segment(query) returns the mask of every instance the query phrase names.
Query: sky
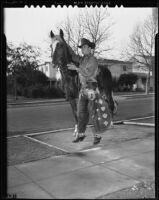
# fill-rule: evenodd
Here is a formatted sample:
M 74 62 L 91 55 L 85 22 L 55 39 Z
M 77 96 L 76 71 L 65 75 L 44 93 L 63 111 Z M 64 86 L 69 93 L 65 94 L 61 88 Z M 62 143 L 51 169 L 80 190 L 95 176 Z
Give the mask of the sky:
M 74 16 L 80 12 L 80 9 L 84 9 L 86 8 L 71 7 L 73 6 L 66 7 L 65 5 L 62 9 L 59 5 L 56 9 L 53 5 L 51 8 L 41 7 L 43 8 L 37 7 L 32 7 L 28 8 L 27 6 L 23 8 L 4 8 L 4 31 L 8 42 L 12 42 L 12 43 L 17 45 L 21 43 L 25 42 L 32 45 L 40 47 L 44 53 L 42 55 L 42 59 L 44 62 L 49 60 L 50 53 L 45 53 L 48 52 L 49 43 L 48 42 L 50 30 L 53 30 L 55 34 L 58 34 L 57 29 L 57 24 L 59 24 L 69 16 L 73 20 Z M 113 46 L 113 51 L 106 53 L 102 56 L 108 59 L 122 59 L 121 54 L 122 50 L 127 46 L 129 40 L 129 36 L 130 36 L 136 24 L 145 21 L 146 17 L 152 14 L 152 8 L 129 8 L 119 7 L 111 8 L 107 7 L 108 11 L 115 24 L 112 29 L 112 38 L 109 43 Z M 93 7 L 88 9 L 94 9 Z

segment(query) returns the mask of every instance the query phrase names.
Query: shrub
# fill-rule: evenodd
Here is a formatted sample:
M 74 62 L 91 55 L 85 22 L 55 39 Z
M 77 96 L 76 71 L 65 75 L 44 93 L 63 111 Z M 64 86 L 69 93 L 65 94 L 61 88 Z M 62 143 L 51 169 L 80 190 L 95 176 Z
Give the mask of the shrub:
M 27 97 L 36 98 L 62 98 L 64 97 L 64 93 L 63 92 L 60 88 L 52 87 L 50 88 L 49 86 L 35 85 L 37 86 L 33 86 L 29 88 L 28 87 L 27 93 Z
M 55 88 L 51 88 L 53 89 L 51 90 L 54 98 L 64 98 L 64 96 L 65 96 L 63 91 L 62 91 L 60 87 L 53 87 Z
M 142 88 L 136 88 L 136 91 L 139 92 L 144 92 L 146 90 Z
M 120 86 L 124 86 L 123 91 L 131 91 L 133 86 L 133 84 L 135 84 L 138 78 L 136 74 L 132 73 L 127 73 L 129 74 L 121 74 L 119 78 L 119 81 L 118 82 Z

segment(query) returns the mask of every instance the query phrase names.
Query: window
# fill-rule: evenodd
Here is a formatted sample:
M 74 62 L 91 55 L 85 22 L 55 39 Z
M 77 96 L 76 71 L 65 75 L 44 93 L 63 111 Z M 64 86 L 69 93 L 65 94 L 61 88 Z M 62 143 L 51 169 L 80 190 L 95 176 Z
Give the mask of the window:
M 126 71 L 126 65 L 123 65 L 123 71 Z
M 48 66 L 45 66 L 45 71 L 48 71 Z

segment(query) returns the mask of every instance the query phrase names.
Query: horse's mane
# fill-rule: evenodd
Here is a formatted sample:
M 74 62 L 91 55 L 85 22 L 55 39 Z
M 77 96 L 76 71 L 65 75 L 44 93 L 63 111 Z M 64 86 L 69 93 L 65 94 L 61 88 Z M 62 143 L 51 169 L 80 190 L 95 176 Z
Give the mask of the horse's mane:
M 71 62 L 72 62 L 72 57 L 69 50 L 68 45 L 65 40 L 64 38 L 61 38 L 63 42 L 64 46 L 64 48 L 66 59 L 67 64 Z

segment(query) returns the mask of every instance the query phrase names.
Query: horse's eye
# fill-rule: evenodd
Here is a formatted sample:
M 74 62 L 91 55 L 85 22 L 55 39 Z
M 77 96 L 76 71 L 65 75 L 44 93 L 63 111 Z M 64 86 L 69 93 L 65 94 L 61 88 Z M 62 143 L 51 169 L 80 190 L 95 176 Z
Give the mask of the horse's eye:
M 57 48 L 60 48 L 64 45 L 62 43 L 58 43 L 57 46 Z

